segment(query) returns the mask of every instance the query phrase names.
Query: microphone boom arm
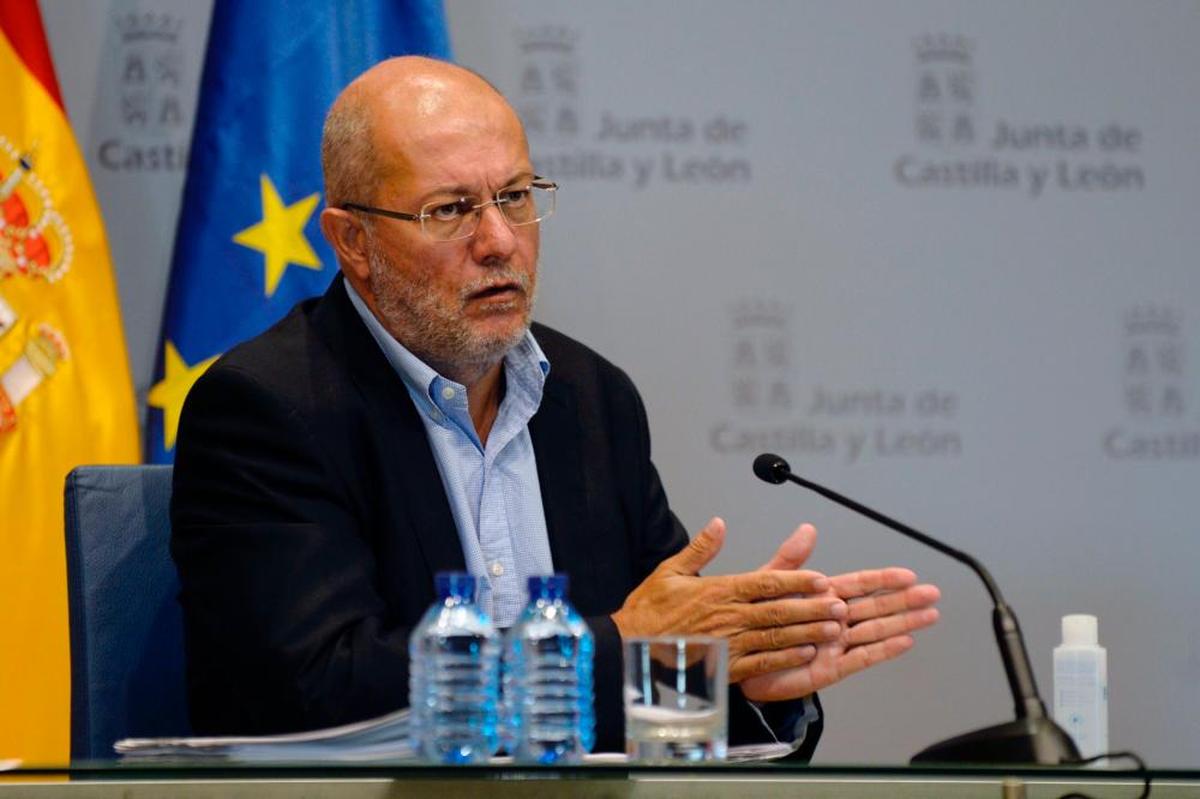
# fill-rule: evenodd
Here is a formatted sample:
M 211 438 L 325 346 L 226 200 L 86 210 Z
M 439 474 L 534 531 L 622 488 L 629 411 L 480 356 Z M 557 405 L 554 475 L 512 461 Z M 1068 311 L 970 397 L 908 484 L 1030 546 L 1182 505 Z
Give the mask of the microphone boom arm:
M 931 746 L 914 757 L 913 762 L 966 761 L 1032 762 L 1054 764 L 1079 760 L 1079 753 L 1068 735 L 1049 718 L 1038 692 L 1026 646 L 1015 614 L 1005 601 L 992 576 L 977 559 L 932 537 L 832 490 L 794 474 L 785 460 L 777 455 L 763 453 L 754 460 L 754 473 L 768 483 L 779 484 L 789 481 L 808 489 L 967 565 L 983 582 L 993 602 L 993 629 L 1014 702 L 1016 721 L 971 733 Z
M 798 476 L 788 470 L 785 479 L 802 486 L 875 521 L 963 563 L 969 567 L 980 577 L 993 601 L 997 606 L 1005 603 L 998 587 L 988 571 L 978 560 L 966 553 L 952 547 L 901 522 L 876 511 L 837 492 Z

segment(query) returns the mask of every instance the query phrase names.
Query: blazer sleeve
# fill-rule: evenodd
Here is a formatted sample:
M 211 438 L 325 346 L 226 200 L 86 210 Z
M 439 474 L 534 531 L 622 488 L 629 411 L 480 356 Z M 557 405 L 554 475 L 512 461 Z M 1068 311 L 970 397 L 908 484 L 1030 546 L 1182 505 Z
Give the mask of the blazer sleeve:
M 194 729 L 203 734 L 262 734 L 330 726 L 377 715 L 407 704 L 409 628 L 385 624 L 384 603 L 376 590 L 375 555 L 364 534 L 364 501 L 322 451 L 328 449 L 305 413 L 243 371 L 218 363 L 196 383 L 186 402 L 178 438 L 172 502 L 172 554 L 179 571 L 188 663 L 188 689 Z

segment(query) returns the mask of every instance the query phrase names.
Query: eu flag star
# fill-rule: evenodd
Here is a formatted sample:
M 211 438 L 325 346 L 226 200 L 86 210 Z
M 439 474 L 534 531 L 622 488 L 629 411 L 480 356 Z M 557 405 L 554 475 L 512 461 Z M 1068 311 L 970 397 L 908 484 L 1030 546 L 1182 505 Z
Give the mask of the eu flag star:
M 220 357 L 215 355 L 191 366 L 186 363 L 172 342 L 168 339 L 165 343 L 164 364 L 164 378 L 150 389 L 147 399 L 149 405 L 163 410 L 164 439 L 163 446 L 165 450 L 170 450 L 174 447 L 182 406 L 187 395 L 196 380 Z
M 265 261 L 265 295 L 269 298 L 274 294 L 286 268 L 290 264 L 316 270 L 321 269 L 321 263 L 304 234 L 304 229 L 319 200 L 319 193 L 312 194 L 290 205 L 285 206 L 275 186 L 267 175 L 263 173 L 260 177 L 262 216 L 261 221 L 237 233 L 233 238 L 236 243 L 263 253 Z

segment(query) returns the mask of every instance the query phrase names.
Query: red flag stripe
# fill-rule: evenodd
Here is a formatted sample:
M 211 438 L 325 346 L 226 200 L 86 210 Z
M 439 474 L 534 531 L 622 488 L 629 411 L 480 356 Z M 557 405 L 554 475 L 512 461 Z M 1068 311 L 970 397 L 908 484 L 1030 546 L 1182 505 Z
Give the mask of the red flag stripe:
M 0 0 L 0 30 L 6 37 L 31 74 L 38 80 L 62 109 L 63 104 L 37 0 Z

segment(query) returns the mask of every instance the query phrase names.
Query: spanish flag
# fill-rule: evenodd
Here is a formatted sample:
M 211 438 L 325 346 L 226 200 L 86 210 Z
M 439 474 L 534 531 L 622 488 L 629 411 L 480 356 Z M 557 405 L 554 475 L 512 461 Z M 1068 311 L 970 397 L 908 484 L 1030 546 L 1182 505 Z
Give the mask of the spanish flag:
M 37 3 L 0 1 L 0 198 L 0 758 L 19 758 L 28 763 L 59 763 L 69 759 L 70 678 L 62 499 L 65 475 L 76 465 L 91 463 L 135 463 L 139 456 L 136 412 L 114 281 L 99 210 L 61 98 Z

